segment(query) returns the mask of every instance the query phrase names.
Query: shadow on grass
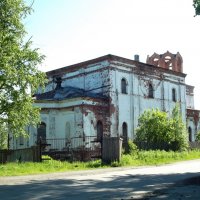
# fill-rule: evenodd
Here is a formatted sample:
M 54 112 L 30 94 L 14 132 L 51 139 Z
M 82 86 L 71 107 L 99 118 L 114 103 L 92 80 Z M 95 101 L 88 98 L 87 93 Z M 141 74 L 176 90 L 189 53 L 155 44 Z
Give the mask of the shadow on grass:
M 53 180 L 31 180 L 23 184 L 7 185 L 0 185 L 0 199 L 5 200 L 30 200 L 47 199 L 45 200 L 58 199 L 64 200 L 68 199 L 70 200 L 99 199 L 118 199 L 122 200 L 133 199 L 147 199 L 164 194 L 164 197 L 161 199 L 170 199 L 170 197 L 167 193 L 167 191 L 174 187 L 174 181 L 180 187 L 193 184 L 199 185 L 200 181 L 200 173 L 187 173 L 183 174 L 159 175 L 138 175 L 132 174 L 120 175 L 112 175 L 108 176 L 102 174 L 96 179 L 89 176 L 81 176 L 74 178 L 72 176 L 67 178 L 65 177 Z M 178 182 L 175 181 L 182 180 L 184 181 Z

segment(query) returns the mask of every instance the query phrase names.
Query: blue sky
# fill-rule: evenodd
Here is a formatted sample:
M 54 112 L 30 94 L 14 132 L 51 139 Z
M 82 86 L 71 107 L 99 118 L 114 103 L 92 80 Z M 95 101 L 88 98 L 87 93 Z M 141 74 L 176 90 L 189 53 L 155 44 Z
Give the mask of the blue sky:
M 40 48 L 40 52 L 46 56 L 45 62 L 38 68 L 43 71 L 47 71 L 101 56 L 108 54 L 112 54 L 132 59 L 134 58 L 134 54 L 139 54 L 141 62 L 146 62 L 147 55 L 151 55 L 155 52 L 161 54 L 168 50 L 173 53 L 180 52 L 183 58 L 183 71 L 187 74 L 186 83 L 195 86 L 195 102 L 196 108 L 200 109 L 200 80 L 199 76 L 200 68 L 200 17 L 194 17 L 194 10 L 192 6 L 192 0 L 98 0 L 35 0 L 33 5 L 34 11 L 25 21 L 26 30 L 28 31 L 28 36 L 32 36 L 34 47 Z M 33 0 L 27 0 L 28 3 Z

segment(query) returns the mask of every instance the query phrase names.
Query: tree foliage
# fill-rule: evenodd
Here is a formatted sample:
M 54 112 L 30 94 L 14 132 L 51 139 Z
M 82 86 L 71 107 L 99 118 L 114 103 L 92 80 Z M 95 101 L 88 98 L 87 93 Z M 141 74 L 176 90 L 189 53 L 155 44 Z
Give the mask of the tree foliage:
M 198 131 L 196 136 L 195 141 L 200 142 L 200 131 Z
M 29 124 L 36 125 L 39 121 L 39 109 L 34 107 L 33 106 L 33 102 L 32 95 L 36 90 L 40 86 L 44 86 L 45 74 L 39 71 L 36 66 L 42 62 L 44 56 L 39 54 L 37 49 L 32 49 L 32 44 L 31 40 L 25 41 L 26 32 L 24 26 L 22 22 L 32 11 L 31 7 L 27 6 L 23 0 L 1 0 L 0 3 L 0 127 L 3 124 L 8 124 L 9 130 L 15 135 L 25 134 L 25 126 Z
M 138 122 L 139 122 L 138 127 L 136 130 L 136 137 L 135 141 L 139 148 L 156 150 L 154 149 L 167 150 L 181 150 L 187 147 L 186 133 L 186 129 L 184 124 L 182 121 L 180 113 L 180 112 L 177 105 L 173 110 L 172 112 L 172 116 L 168 117 L 167 113 L 161 111 L 157 109 L 147 110 L 140 116 Z
M 196 15 L 200 15 L 200 0 L 193 0 L 193 7 L 194 5 Z
M 0 149 L 6 149 L 7 147 L 8 136 L 7 131 L 8 133 L 7 127 L 5 123 L 3 123 L 2 125 L 1 123 L 0 130 Z
M 171 121 L 172 132 L 173 136 L 172 147 L 173 150 L 182 150 L 188 147 L 188 133 L 186 129 L 186 125 L 183 123 L 181 114 L 178 103 L 177 103 L 172 112 Z

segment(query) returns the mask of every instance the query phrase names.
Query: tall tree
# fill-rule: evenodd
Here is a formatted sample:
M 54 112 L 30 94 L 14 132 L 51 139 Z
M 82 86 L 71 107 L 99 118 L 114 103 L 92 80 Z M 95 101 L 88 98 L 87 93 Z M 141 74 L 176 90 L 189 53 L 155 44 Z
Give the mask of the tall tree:
M 33 101 L 32 94 L 36 91 L 39 86 L 44 86 L 45 74 L 41 72 L 36 67 L 41 63 L 45 56 L 38 54 L 38 49 L 34 49 L 31 47 L 32 43 L 31 40 L 25 41 L 26 32 L 23 23 L 23 21 L 32 11 L 31 7 L 25 4 L 24 0 L 1 0 L 0 3 L 0 126 L 7 124 L 10 132 L 16 136 L 22 135 L 26 134 L 25 127 L 30 124 L 35 126 L 39 121 L 39 109 L 34 107 L 33 106 Z M 4 129 L 2 127 L 0 130 Z
M 196 15 L 200 15 L 200 0 L 193 0 L 193 7 L 194 5 Z

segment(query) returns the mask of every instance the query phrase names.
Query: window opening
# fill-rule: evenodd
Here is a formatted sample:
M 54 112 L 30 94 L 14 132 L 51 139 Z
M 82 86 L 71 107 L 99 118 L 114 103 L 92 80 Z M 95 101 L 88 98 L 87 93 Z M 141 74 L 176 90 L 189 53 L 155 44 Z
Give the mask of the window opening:
M 102 142 L 103 138 L 103 125 L 101 121 L 98 121 L 97 124 L 97 141 Z
M 123 94 L 127 94 L 127 83 L 124 77 L 121 81 L 121 91 Z
M 172 92 L 172 99 L 175 103 L 176 101 L 176 91 L 173 87 Z
M 123 137 L 122 147 L 124 148 L 125 152 L 128 152 L 128 130 L 127 123 L 125 122 L 123 122 L 122 127 L 122 139 Z
M 153 91 L 153 87 L 151 83 L 149 85 L 149 92 L 148 97 L 150 98 L 154 98 Z
M 42 143 L 46 143 L 46 124 L 44 122 L 40 122 L 42 123 L 38 125 L 37 132 L 37 141 L 40 141 L 40 139 Z
M 188 128 L 189 138 L 189 142 L 192 142 L 192 131 L 191 127 Z

